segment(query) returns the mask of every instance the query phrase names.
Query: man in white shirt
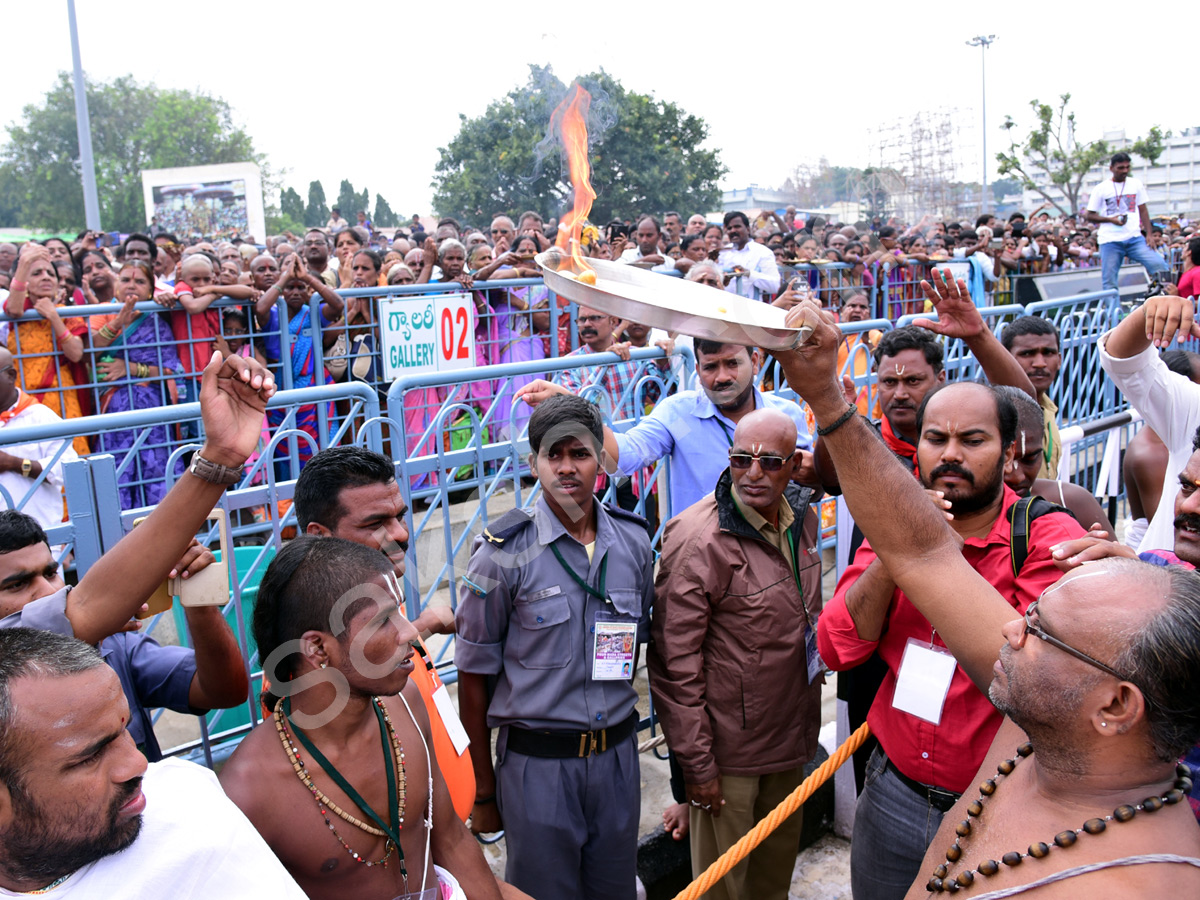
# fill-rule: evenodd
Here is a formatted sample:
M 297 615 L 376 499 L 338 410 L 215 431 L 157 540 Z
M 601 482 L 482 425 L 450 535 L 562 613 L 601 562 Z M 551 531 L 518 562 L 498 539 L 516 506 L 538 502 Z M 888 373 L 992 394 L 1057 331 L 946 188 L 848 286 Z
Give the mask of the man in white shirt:
M 1135 309 L 1098 341 L 1100 364 L 1122 395 L 1161 439 L 1169 454 L 1159 504 L 1155 510 L 1145 510 L 1150 520 L 1144 536 L 1136 549 L 1142 551 L 1174 547 L 1174 500 L 1179 488 L 1178 479 L 1192 453 L 1192 439 L 1200 423 L 1200 387 L 1181 374 L 1170 371 L 1159 355 L 1159 347 L 1170 347 L 1176 332 L 1187 338 L 1200 337 L 1200 329 L 1195 322 L 1193 301 L 1178 296 L 1160 295 L 1148 298 L 1145 304 Z
M 17 383 L 17 373 L 11 352 L 0 347 L 0 491 L 0 502 L 6 508 L 20 509 L 32 517 L 45 529 L 62 524 L 64 511 L 62 463 L 78 459 L 69 439 L 54 439 L 12 444 L 5 439 L 5 432 L 22 426 L 39 425 L 61 421 L 59 415 L 20 389 Z M 64 443 L 67 448 L 56 458 Z
M 304 894 L 243 814 L 225 796 L 211 771 L 177 759 L 149 765 L 125 727 L 130 711 L 117 676 L 92 647 L 72 637 L 28 628 L 0 629 L 0 897 L 53 892 L 55 897 L 196 898 L 304 898 Z
M 755 300 L 761 293 L 774 294 L 779 291 L 781 279 L 773 251 L 751 240 L 749 219 L 745 213 L 738 211 L 725 213 L 724 224 L 726 235 L 732 246 L 723 249 L 719 252 L 718 263 L 725 270 L 727 282 L 726 290 Z
M 1151 231 L 1145 188 L 1140 180 L 1129 175 L 1132 160 L 1127 153 L 1119 152 L 1112 156 L 1110 164 L 1111 178 L 1098 186 L 1090 195 L 1087 210 L 1087 222 L 1099 225 L 1097 236 L 1101 258 L 1102 280 L 1103 290 L 1117 289 L 1119 269 L 1125 259 L 1144 265 L 1151 278 L 1166 271 L 1168 267 L 1164 259 L 1149 248 L 1143 235 Z
M 331 211 L 331 215 L 325 226 L 329 233 L 333 234 L 348 227 L 348 222 L 340 214 L 340 209 L 334 206 Z
M 620 262 L 644 268 L 662 266 L 668 262 L 660 250 L 661 229 L 657 220 L 651 215 L 646 215 L 639 220 L 634 235 L 635 245 L 625 250 L 619 258 Z

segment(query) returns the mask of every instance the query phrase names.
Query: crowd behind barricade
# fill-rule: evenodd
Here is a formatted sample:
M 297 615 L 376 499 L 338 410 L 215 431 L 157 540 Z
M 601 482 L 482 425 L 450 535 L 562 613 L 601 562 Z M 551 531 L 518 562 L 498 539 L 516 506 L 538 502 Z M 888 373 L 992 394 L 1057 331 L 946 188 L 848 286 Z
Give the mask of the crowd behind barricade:
M 486 233 L 452 220 L 387 236 L 334 214 L 326 228 L 239 244 L 131 234 L 111 253 L 91 236 L 1 247 L 7 348 L 0 351 L 0 429 L 199 400 L 202 421 L 82 434 L 70 446 L 0 446 L 0 481 L 12 509 L 0 518 L 0 892 L 201 896 L 634 897 L 640 793 L 635 675 L 645 648 L 650 690 L 670 748 L 675 804 L 663 816 L 699 874 L 797 786 L 816 751 L 822 683 L 832 667 L 852 724 L 866 720 L 874 736 L 858 758 L 851 870 L 856 897 L 889 898 L 1076 878 L 1092 887 L 1152 883 L 1156 892 L 1197 893 L 1200 831 L 1188 809 L 1200 725 L 1200 555 L 1200 356 L 1162 351 L 1177 337 L 1200 337 L 1193 319 L 1200 240 L 1186 221 L 1155 228 L 1119 156 L 1086 221 L 1052 220 L 1045 209 L 1001 222 L 832 223 L 793 214 L 641 217 L 583 230 L 585 253 L 772 303 L 813 334 L 765 376 L 762 349 L 687 337 L 559 302 L 540 281 L 534 259 L 557 235 L 536 213 L 494 217 Z M 456 384 L 403 391 L 398 427 L 408 456 L 429 455 L 443 438 L 438 412 L 452 400 L 482 413 L 483 440 L 526 441 L 534 502 L 493 519 L 473 543 L 451 618 L 427 609 L 411 624 L 400 614 L 410 533 L 405 499 L 445 488 L 440 471 L 398 485 L 396 460 L 330 439 L 337 404 L 265 410 L 275 390 L 353 380 L 389 394 L 382 302 L 387 291 L 424 298 L 404 311 L 402 358 L 440 323 L 430 291 L 462 303 L 478 366 L 544 362 L 556 377 L 491 378 L 466 368 Z M 294 485 L 299 536 L 278 549 L 257 591 L 250 630 L 263 667 L 262 717 L 215 779 L 161 755 L 144 710 L 158 705 L 193 713 L 244 703 L 250 688 L 241 648 L 216 608 L 186 607 L 192 649 L 159 647 L 127 623 L 167 575 L 194 579 L 213 559 L 193 538 L 228 485 L 241 485 L 273 429 L 292 426 L 314 440 L 260 463 Z M 997 335 L 984 315 L 1025 277 L 1098 262 L 1110 288 L 1122 255 L 1142 264 L 1162 285 L 1124 319 L 1106 318 L 1089 351 L 1143 419 L 1129 503 L 1147 522 L 1122 536 L 1062 453 L 1057 388 L 1083 376 L 1066 364 L 1068 335 L 1046 316 L 1009 314 Z M 61 465 L 74 454 L 116 455 L 123 507 L 154 511 L 68 588 L 43 530 L 62 520 Z M 802 817 L 799 811 L 710 890 L 710 897 L 787 897 Z M 849 563 L 832 598 L 822 597 L 819 498 L 843 494 L 855 525 Z M 421 636 L 454 632 L 459 712 L 452 708 Z M 505 829 L 508 884 L 493 877 L 471 835 Z M 677 380 L 673 349 L 688 344 L 695 381 Z M 172 449 L 188 440 L 200 448 L 173 463 Z M 939 264 L 958 259 L 970 266 L 954 279 Z M 950 346 L 972 362 L 951 372 Z M 668 459 L 669 483 L 652 474 Z
M 59 239 L 0 246 L 0 295 L 6 316 L 0 324 L 22 390 L 65 419 L 194 400 L 196 375 L 216 347 L 265 362 L 286 388 L 345 381 L 370 383 L 385 398 L 390 379 L 380 332 L 379 297 L 362 293 L 370 287 L 391 288 L 397 296 L 423 296 L 422 289 L 466 293 L 475 366 L 535 361 L 603 349 L 662 345 L 675 337 L 618 321 L 611 336 L 577 325 L 570 310 L 541 284 L 533 258 L 554 240 L 556 225 L 529 211 L 518 218 L 497 215 L 485 230 L 442 219 L 433 230 L 374 231 L 364 214 L 353 227 L 335 211 L 326 228 L 268 238 L 262 248 L 249 240 L 181 243 L 174 234 L 130 235 L 116 247 L 100 247 L 103 236 L 85 232 L 72 244 Z M 911 225 L 891 219 L 847 224 L 777 212 L 727 215 L 721 224 L 673 213 L 614 222 L 584 231 L 584 254 L 695 280 L 768 301 L 813 297 L 849 322 L 878 318 L 893 320 L 929 311 L 919 285 L 939 263 L 966 262 L 968 287 L 977 306 L 1001 306 L 1037 298 L 1021 288 L 1030 275 L 1099 265 L 1096 227 L 1086 216 L 1053 217 L 1045 205 L 1002 221 L 985 214 L 971 224 L 924 217 Z M 161 496 L 171 447 L 196 433 L 195 423 L 137 433 L 127 431 L 82 435 L 73 442 L 74 453 L 113 452 L 119 461 L 123 508 L 152 505 Z M 487 418 L 487 440 L 502 440 L 520 432 L 530 411 L 511 397 L 531 376 L 512 382 L 468 381 L 458 397 Z M 1145 245 L 1189 291 L 1193 227 L 1186 219 L 1152 224 Z M 403 416 L 409 454 L 432 452 L 431 423 L 448 394 L 444 388 L 406 394 Z M 295 424 L 322 446 L 339 408 L 300 409 Z M 526 285 L 488 289 L 483 285 L 501 279 L 525 279 Z M 608 413 L 628 418 L 633 397 Z M 861 377 L 870 369 L 861 353 L 852 373 Z M 628 381 L 649 368 L 630 366 L 620 375 Z M 425 476 L 415 489 L 436 487 L 436 476 Z M 466 441 L 466 418 L 461 417 L 456 442 Z M 277 475 L 289 474 L 281 448 Z M 312 448 L 300 441 L 300 464 Z

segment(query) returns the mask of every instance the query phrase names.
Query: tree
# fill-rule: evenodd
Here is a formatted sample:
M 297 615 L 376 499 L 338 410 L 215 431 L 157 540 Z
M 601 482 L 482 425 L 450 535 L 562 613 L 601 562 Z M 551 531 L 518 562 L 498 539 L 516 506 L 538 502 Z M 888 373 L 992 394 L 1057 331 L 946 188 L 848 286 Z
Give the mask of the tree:
M 1165 149 L 1165 141 L 1172 136 L 1172 132 L 1168 130 L 1165 134 L 1158 125 L 1154 125 L 1149 130 L 1145 138 L 1137 139 L 1130 147 L 1131 153 L 1145 158 L 1150 166 L 1154 166 Z
M 308 200 L 303 219 L 305 227 L 323 227 L 330 217 L 330 210 L 327 205 L 325 191 L 320 181 L 315 180 L 310 183 L 308 191 Z
M 281 215 L 299 223 L 303 223 L 305 218 L 305 205 L 299 194 L 293 188 L 289 187 L 281 192 L 280 203 Z
M 1006 196 L 1017 193 L 1021 190 L 1022 184 L 1020 180 L 1015 178 L 1003 178 L 993 182 L 989 187 L 993 195 L 993 200 L 997 202 L 1001 201 Z
M 377 228 L 385 228 L 396 227 L 400 224 L 397 216 L 383 197 L 377 193 L 375 202 L 374 215 L 372 221 Z
M 359 205 L 359 197 L 349 180 L 342 179 L 336 204 L 340 209 L 343 217 L 353 225 L 355 219 L 355 212 L 363 207 Z
M 598 195 L 591 214 L 592 222 L 606 222 L 613 217 L 678 210 L 683 213 L 709 211 L 719 207 L 718 179 L 726 172 L 717 151 L 699 148 L 709 135 L 703 119 L 686 113 L 673 103 L 629 91 L 604 71 L 579 79 L 593 96 L 589 120 L 592 184 Z M 571 200 L 571 190 L 556 142 L 545 140 L 551 114 L 568 89 L 547 67 L 531 66 L 528 84 L 491 103 L 483 115 L 472 120 L 460 115 L 460 131 L 440 153 L 435 172 L 433 206 L 437 213 L 477 222 L 498 213 L 517 214 L 531 208 L 547 218 L 560 216 Z
M 1010 133 L 1010 146 L 1007 152 L 997 153 L 1000 175 L 1015 175 L 1023 188 L 1035 191 L 1065 214 L 1078 215 L 1081 189 L 1089 170 L 1109 157 L 1112 151 L 1108 143 L 1102 140 L 1080 143 L 1075 138 L 1076 121 L 1074 112 L 1068 112 L 1070 93 L 1060 95 L 1057 107 L 1034 100 L 1029 102 L 1037 122 L 1022 143 L 1018 144 L 1012 136 L 1017 125 L 1011 116 L 1007 116 L 1003 127 Z M 1146 158 L 1152 166 L 1164 149 L 1165 136 L 1158 126 L 1153 126 L 1146 138 L 1135 141 L 1130 148 L 1131 152 Z M 1050 192 L 1055 186 L 1064 196 L 1069 209 L 1065 208 Z
M 224 100 L 200 93 L 141 84 L 131 76 L 122 76 L 109 83 L 86 82 L 101 220 L 106 229 L 128 231 L 144 228 L 147 223 L 140 172 L 145 169 L 250 161 L 264 167 L 264 157 L 255 151 L 249 134 L 233 124 L 231 108 Z M 8 126 L 8 142 L 0 152 L 0 211 L 17 210 L 8 217 L 27 227 L 51 230 L 77 230 L 85 222 L 72 82 L 69 75 L 63 71 L 41 105 L 28 104 L 19 123 Z

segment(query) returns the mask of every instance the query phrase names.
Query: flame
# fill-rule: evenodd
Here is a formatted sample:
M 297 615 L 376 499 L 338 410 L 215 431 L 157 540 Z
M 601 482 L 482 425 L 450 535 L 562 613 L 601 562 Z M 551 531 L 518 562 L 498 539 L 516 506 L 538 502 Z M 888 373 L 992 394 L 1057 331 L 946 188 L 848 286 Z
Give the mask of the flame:
M 590 183 L 590 166 L 588 154 L 587 117 L 592 96 L 576 82 L 551 116 L 550 130 L 559 132 L 568 164 L 574 199 L 573 209 L 565 215 L 560 225 L 556 245 L 569 253 L 576 273 L 595 273 L 581 253 L 581 235 L 596 194 Z

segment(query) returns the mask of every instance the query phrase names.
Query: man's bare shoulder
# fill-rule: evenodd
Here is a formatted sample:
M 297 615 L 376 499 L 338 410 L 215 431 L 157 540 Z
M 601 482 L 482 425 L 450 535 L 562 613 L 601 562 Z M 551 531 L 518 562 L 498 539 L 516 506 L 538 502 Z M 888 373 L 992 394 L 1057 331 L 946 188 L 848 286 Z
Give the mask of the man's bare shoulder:
M 219 779 L 225 792 L 261 832 L 276 818 L 279 782 L 296 778 L 280 742 L 273 720 L 268 719 L 251 731 L 234 752 L 219 774 Z

